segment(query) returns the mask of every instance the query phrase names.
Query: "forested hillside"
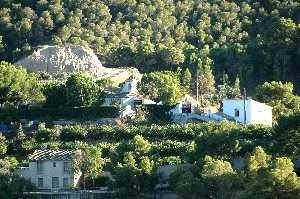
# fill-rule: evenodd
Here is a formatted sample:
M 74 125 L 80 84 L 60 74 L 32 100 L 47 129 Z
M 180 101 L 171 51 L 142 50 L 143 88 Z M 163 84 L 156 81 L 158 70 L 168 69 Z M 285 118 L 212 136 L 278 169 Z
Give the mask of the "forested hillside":
M 238 0 L 229 1 L 221 0 L 0 0 L 0 35 L 1 45 L 0 60 L 14 62 L 40 45 L 74 43 L 89 46 L 95 51 L 104 65 L 116 67 L 133 66 L 138 68 L 143 72 L 159 70 L 174 70 L 178 67 L 184 68 L 189 67 L 193 77 L 198 67 L 202 65 L 211 65 L 218 84 L 224 72 L 228 74 L 230 80 L 234 81 L 237 73 L 240 77 L 242 86 L 250 87 L 265 81 L 274 80 L 293 81 L 299 90 L 300 67 L 298 65 L 300 54 L 300 4 L 298 0 L 248 0 L 244 1 Z

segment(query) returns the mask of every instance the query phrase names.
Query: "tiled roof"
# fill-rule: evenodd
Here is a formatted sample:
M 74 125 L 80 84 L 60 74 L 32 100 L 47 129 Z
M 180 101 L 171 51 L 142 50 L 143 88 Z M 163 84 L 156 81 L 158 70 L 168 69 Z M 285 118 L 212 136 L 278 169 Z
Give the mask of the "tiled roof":
M 55 161 L 73 160 L 78 152 L 78 150 L 71 150 L 53 149 L 44 149 L 42 150 L 35 150 L 33 154 L 31 154 L 29 158 L 31 160 L 29 161 L 46 160 L 57 160 Z

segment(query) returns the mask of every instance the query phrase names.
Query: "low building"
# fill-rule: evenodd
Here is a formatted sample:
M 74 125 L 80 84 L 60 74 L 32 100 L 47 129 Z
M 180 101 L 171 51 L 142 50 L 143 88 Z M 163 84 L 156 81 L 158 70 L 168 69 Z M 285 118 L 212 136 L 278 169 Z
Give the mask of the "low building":
M 185 115 L 193 113 L 196 113 L 198 109 L 198 104 L 196 100 L 192 97 L 189 95 L 185 95 L 177 104 L 170 112 L 173 115 Z
M 23 167 L 18 170 L 18 174 L 26 179 L 31 181 L 41 191 L 46 191 L 51 192 L 56 191 L 67 190 L 78 187 L 80 176 L 81 178 L 81 172 L 77 165 L 78 161 L 80 161 L 81 154 L 80 150 L 43 149 L 45 150 L 36 150 L 29 158 L 29 167 Z
M 120 90 L 114 93 L 108 94 L 103 105 L 104 106 L 109 106 L 116 105 L 121 107 L 121 112 L 120 117 L 124 117 L 135 113 L 136 111 L 136 106 L 138 105 L 157 104 L 154 101 L 147 99 L 143 96 L 139 94 L 137 87 L 138 83 L 140 80 L 132 76 L 126 80 L 122 86 Z
M 224 99 L 223 102 L 223 113 L 232 118 L 236 121 L 240 123 L 251 124 L 264 124 L 262 125 L 272 126 L 272 107 L 269 106 L 263 103 L 258 102 L 254 100 L 250 99 L 242 100 L 244 99 Z

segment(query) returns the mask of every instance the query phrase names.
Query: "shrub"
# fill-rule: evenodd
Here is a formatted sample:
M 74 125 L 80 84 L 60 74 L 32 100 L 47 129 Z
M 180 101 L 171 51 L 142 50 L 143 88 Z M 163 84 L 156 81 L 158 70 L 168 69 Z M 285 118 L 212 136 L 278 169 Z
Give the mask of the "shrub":
M 77 126 L 72 126 L 62 129 L 60 137 L 61 142 L 62 141 L 66 141 L 64 142 L 79 140 L 84 140 L 86 135 L 87 135 L 87 131 L 80 126 L 76 125 Z
M 57 129 L 42 128 L 41 130 L 40 128 L 36 134 L 36 140 L 39 142 L 44 142 L 55 141 L 59 140 L 60 136 L 60 131 Z
M 70 119 L 79 119 L 81 120 L 105 118 L 113 118 L 117 117 L 119 113 L 119 109 L 115 107 L 100 107 L 96 106 L 86 107 L 80 107 L 74 108 L 70 107 L 56 108 L 48 108 L 37 106 L 30 107 L 19 109 L 13 108 L 5 109 L 1 109 L 0 114 L 0 120 L 5 121 L 17 121 L 21 119 L 42 120 L 47 120 Z

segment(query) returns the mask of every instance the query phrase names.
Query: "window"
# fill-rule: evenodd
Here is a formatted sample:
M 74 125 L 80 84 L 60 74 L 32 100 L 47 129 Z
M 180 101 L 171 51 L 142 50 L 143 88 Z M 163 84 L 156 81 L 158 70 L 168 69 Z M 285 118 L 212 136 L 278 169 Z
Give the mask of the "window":
M 43 178 L 38 178 L 38 188 L 42 188 L 43 186 Z
M 53 167 L 56 167 L 56 162 L 53 162 Z
M 58 188 L 59 186 L 59 177 L 52 177 L 52 188 Z
M 68 188 L 69 186 L 69 178 L 63 178 L 63 186 L 64 188 Z
M 37 166 L 37 173 L 42 173 L 42 169 L 43 171 L 42 166 L 42 162 L 40 161 L 38 161 L 36 162 Z
M 71 168 L 70 167 L 70 162 L 64 162 L 64 171 L 65 173 L 69 173 Z
M 235 109 L 235 117 L 239 117 L 240 116 L 240 112 L 239 109 Z

